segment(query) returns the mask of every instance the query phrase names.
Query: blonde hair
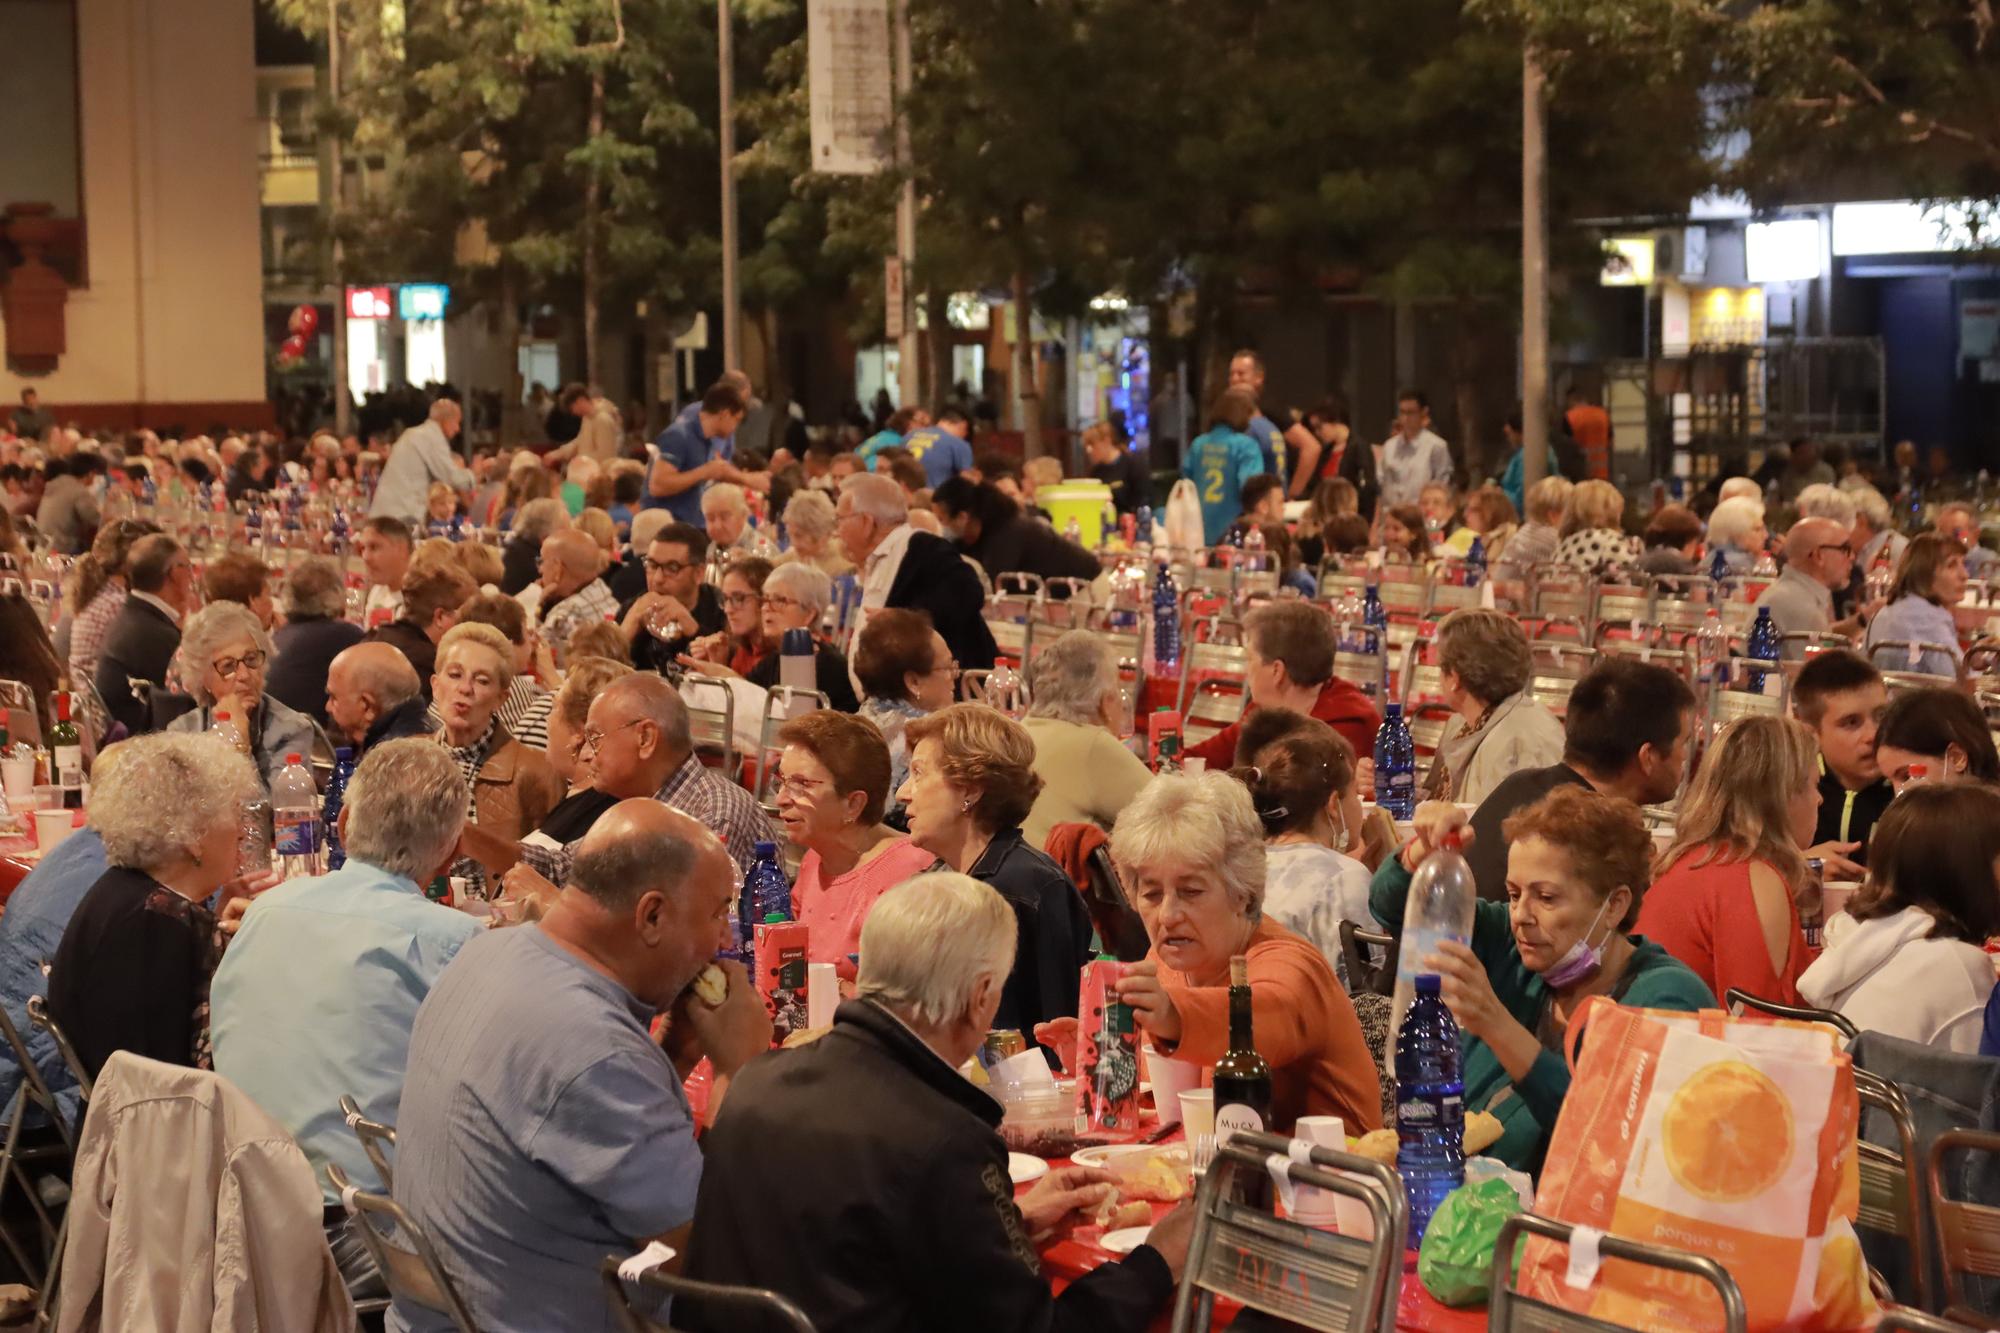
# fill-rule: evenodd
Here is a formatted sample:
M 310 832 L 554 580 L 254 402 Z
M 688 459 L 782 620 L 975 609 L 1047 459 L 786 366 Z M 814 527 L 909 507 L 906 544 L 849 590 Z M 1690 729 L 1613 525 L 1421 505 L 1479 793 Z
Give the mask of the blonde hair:
M 1679 805 L 1675 838 L 1655 862 L 1660 874 L 1689 852 L 1700 850 L 1695 869 L 1712 864 L 1762 860 L 1772 866 L 1795 892 L 1804 884 L 1805 858 L 1791 831 L 1788 802 L 1818 780 L 1818 751 L 1812 732 L 1796 720 L 1777 716 L 1753 716 L 1733 722 L 1715 736 Z
M 475 541 L 458 543 L 457 556 L 460 564 L 474 581 L 482 587 L 499 584 L 505 575 L 503 558 L 498 549 Z
M 1119 815 L 1111 834 L 1111 851 L 1128 898 L 1132 897 L 1131 880 L 1151 869 L 1169 867 L 1214 873 L 1232 903 L 1252 923 L 1260 919 L 1265 889 L 1265 832 L 1246 786 L 1226 773 L 1205 772 L 1197 775 L 1167 774 L 1154 777 Z
M 1037 486 L 1058 484 L 1065 480 L 1061 462 L 1053 457 L 1044 456 L 1027 460 L 1022 466 L 1022 474 L 1024 478 L 1031 481 Z
M 1002 984 L 1013 968 L 1018 938 L 1014 912 L 994 888 L 957 872 L 933 872 L 912 877 L 885 892 L 868 911 L 861 932 L 856 994 L 927 1026 L 944 1026 L 965 1014 L 982 979 Z
M 1524 497 L 1527 520 L 1557 527 L 1567 509 L 1574 485 L 1569 479 L 1558 476 L 1546 477 L 1528 491 Z
M 616 524 L 607 511 L 595 507 L 582 510 L 574 519 L 574 526 L 586 534 L 607 553 L 614 553 L 617 545 Z
M 1577 532 L 1598 529 L 1622 530 L 1625 501 L 1623 494 L 1611 482 L 1593 479 L 1577 484 L 1571 492 L 1560 529 L 1561 535 L 1568 536 Z
M 457 648 L 470 645 L 486 649 L 494 654 L 499 664 L 497 674 L 503 694 L 509 688 L 516 673 L 514 647 L 505 634 L 495 626 L 480 621 L 462 621 L 445 632 L 438 642 L 435 657 L 437 668 L 441 673 L 449 653 Z

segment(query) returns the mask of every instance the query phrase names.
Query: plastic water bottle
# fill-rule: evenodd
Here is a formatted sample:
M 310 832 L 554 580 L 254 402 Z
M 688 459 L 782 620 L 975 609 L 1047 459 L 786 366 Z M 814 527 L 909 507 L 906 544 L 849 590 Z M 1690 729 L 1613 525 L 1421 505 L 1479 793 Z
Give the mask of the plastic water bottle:
M 1163 674 L 1178 672 L 1180 653 L 1179 593 L 1169 562 L 1162 560 L 1157 563 L 1152 594 L 1153 626 L 1152 644 L 1155 670 Z
M 243 731 L 227 711 L 217 711 L 213 715 L 209 730 L 211 734 L 221 738 L 235 750 L 241 752 L 244 747 Z
M 1140 504 L 1136 511 L 1136 529 L 1135 546 L 1139 548 L 1150 548 L 1153 537 L 1153 510 L 1149 504 Z
M 1698 685 L 1712 685 L 1716 680 L 1728 655 L 1729 641 L 1727 630 L 1721 622 L 1717 608 L 1710 606 L 1706 612 L 1702 623 L 1695 636 L 1695 653 Z
M 333 770 L 326 790 L 322 811 L 322 833 L 325 851 L 325 868 L 329 871 L 340 869 L 345 863 L 344 845 L 339 830 L 339 817 L 344 804 L 344 793 L 356 766 L 356 761 L 353 748 L 342 746 L 335 750 Z
M 1487 570 L 1486 553 L 1482 537 L 1475 535 L 1468 549 L 1464 562 L 1464 578 L 1466 587 L 1477 587 L 1485 581 Z
M 1424 970 L 1424 961 L 1447 939 L 1469 945 L 1478 889 L 1469 866 L 1461 852 L 1461 840 L 1455 829 L 1419 865 L 1408 892 L 1398 954 L 1397 980 L 1392 1000 L 1389 1053 L 1396 1051 L 1395 1037 L 1414 997 L 1416 979 Z
M 321 874 L 321 819 L 318 796 L 312 778 L 299 753 L 291 751 L 272 788 L 274 847 L 282 876 L 287 879 Z
M 1463 1134 L 1463 1094 L 1458 1026 L 1440 996 L 1440 979 L 1432 973 L 1416 977 L 1414 999 L 1395 1039 L 1394 1056 L 1396 1086 L 1397 1170 L 1404 1183 L 1409 1203 L 1409 1248 L 1417 1248 L 1436 1209 L 1451 1191 L 1464 1183 Z
M 1726 549 L 1718 544 L 1714 551 L 1710 569 L 1710 577 L 1719 583 L 1729 576 L 1730 570 Z
M 1265 558 L 1266 542 L 1260 526 L 1252 525 L 1242 534 L 1241 541 L 1245 553 L 1244 564 L 1245 571 L 1253 573 L 1262 572 L 1266 566 Z
M 790 885 L 777 858 L 777 843 L 760 840 L 753 845 L 753 862 L 745 876 L 738 909 L 738 925 L 742 946 L 747 957 L 754 937 L 754 925 L 775 918 L 782 921 L 792 921 Z
M 1758 607 L 1756 618 L 1747 636 L 1746 656 L 1776 664 L 1780 657 L 1778 632 L 1768 606 Z M 1748 674 L 1748 686 L 1751 691 L 1761 693 L 1765 689 L 1767 674 L 1764 670 L 1750 670 Z
M 1378 729 L 1373 752 L 1376 805 L 1396 819 L 1407 820 L 1413 816 L 1416 803 L 1414 743 L 1399 702 L 1389 701 L 1384 706 L 1384 719 Z
M 1378 586 L 1373 583 L 1365 585 L 1362 609 L 1362 619 L 1367 626 L 1383 636 L 1385 644 L 1388 625 L 1388 619 L 1385 608 L 1379 598 Z

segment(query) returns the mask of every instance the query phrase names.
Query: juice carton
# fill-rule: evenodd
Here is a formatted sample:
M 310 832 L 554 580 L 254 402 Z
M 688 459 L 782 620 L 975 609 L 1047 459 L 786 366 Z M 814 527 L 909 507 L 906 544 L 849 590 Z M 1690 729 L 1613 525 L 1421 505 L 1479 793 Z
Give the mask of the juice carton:
M 773 1040 L 780 1043 L 795 1031 L 804 1031 L 808 1026 L 808 950 L 809 928 L 805 922 L 790 921 L 759 924 L 755 929 L 753 978 L 774 1023 Z
M 1076 1082 L 1076 1133 L 1133 1134 L 1138 1128 L 1139 1039 L 1131 1008 L 1118 1000 L 1115 987 L 1124 970 L 1117 961 L 1100 959 L 1083 965 L 1078 1015 L 1078 1066 Z

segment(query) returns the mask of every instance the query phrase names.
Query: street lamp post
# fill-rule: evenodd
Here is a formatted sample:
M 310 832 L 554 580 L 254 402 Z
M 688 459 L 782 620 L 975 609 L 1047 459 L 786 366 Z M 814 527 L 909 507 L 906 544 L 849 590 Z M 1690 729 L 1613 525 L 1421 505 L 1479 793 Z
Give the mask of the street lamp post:
M 718 34 L 719 126 L 721 209 L 723 361 L 727 370 L 741 367 L 740 302 L 738 280 L 738 227 L 733 165 L 735 138 L 733 119 L 733 61 L 730 0 L 717 0 Z

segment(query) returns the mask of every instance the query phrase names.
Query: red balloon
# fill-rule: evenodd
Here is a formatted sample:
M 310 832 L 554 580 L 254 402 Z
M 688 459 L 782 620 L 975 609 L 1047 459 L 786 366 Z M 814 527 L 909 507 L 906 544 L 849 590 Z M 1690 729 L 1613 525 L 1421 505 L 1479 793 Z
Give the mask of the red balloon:
M 295 360 L 302 359 L 305 351 L 305 341 L 302 336 L 295 334 L 285 340 L 279 349 L 279 358 L 285 360 Z
M 303 304 L 294 308 L 288 319 L 288 327 L 291 332 L 302 337 L 310 337 L 318 327 L 319 317 L 315 306 Z

